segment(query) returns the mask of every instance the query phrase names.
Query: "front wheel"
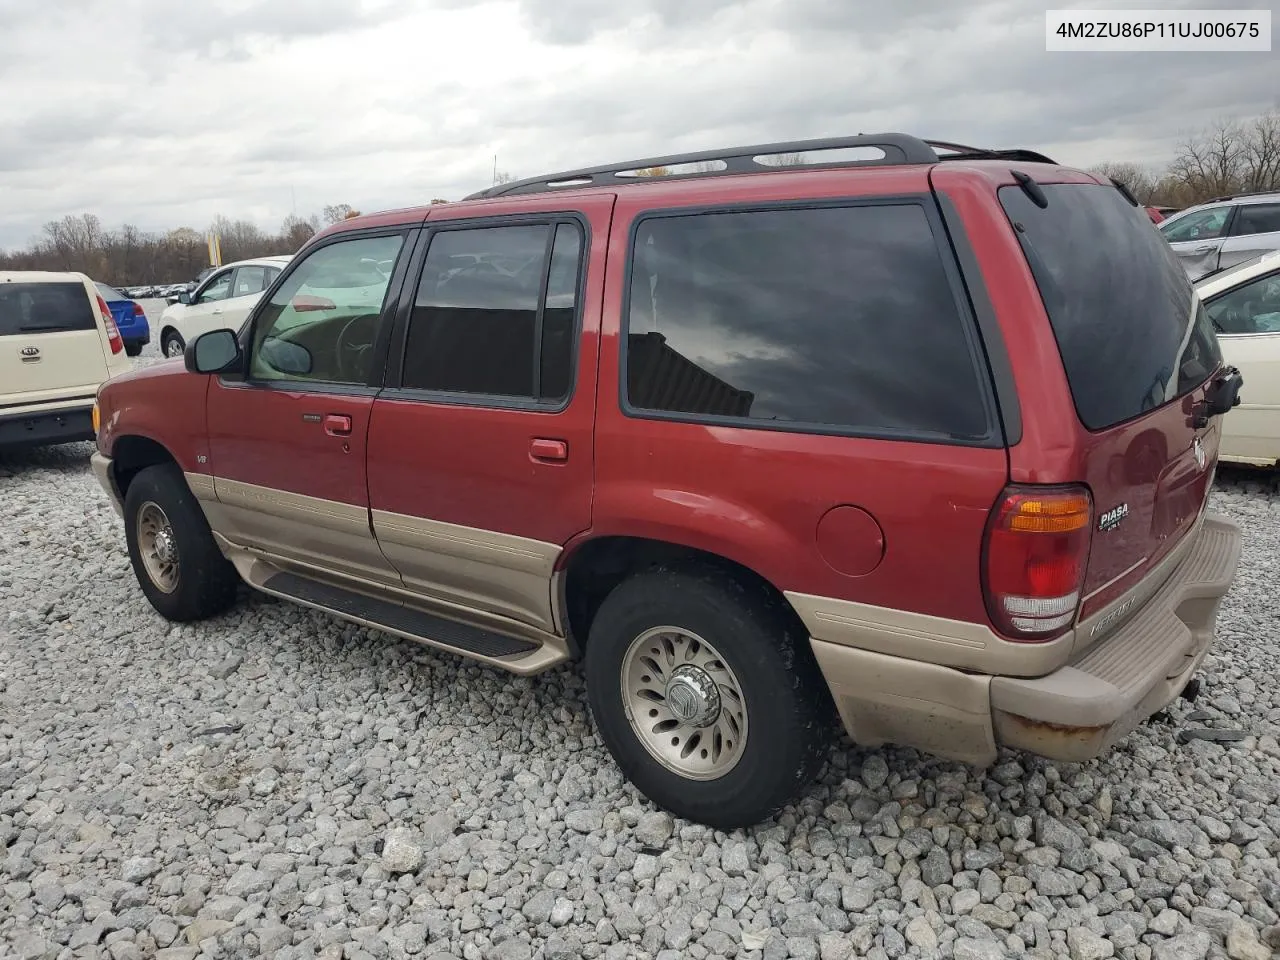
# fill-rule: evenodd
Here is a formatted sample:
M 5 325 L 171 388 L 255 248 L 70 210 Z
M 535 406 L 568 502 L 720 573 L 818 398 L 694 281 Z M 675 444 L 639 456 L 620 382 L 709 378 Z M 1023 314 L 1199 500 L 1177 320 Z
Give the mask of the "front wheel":
M 183 355 L 185 348 L 185 343 L 181 335 L 174 331 L 169 331 L 164 334 L 161 345 L 163 354 L 168 358 L 177 358 Z
M 234 602 L 239 576 L 217 547 L 204 514 L 176 464 L 171 463 L 145 468 L 134 477 L 125 495 L 124 514 L 128 552 L 137 580 L 150 603 L 166 619 L 181 622 L 204 619 L 225 611 Z
M 750 826 L 773 815 L 809 783 L 824 760 L 833 724 L 830 697 L 803 633 L 776 602 L 717 569 L 701 568 L 655 568 L 623 582 L 605 599 L 591 627 L 585 654 L 589 701 L 599 734 L 625 774 L 650 800 L 673 813 L 724 830 Z

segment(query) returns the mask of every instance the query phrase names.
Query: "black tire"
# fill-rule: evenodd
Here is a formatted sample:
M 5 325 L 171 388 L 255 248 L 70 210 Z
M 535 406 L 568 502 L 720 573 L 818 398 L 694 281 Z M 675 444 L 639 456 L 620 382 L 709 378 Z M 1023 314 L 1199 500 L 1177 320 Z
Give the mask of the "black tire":
M 185 348 L 185 342 L 181 335 L 175 331 L 168 331 L 163 335 L 160 346 L 162 355 L 167 358 L 171 358 L 177 356 L 181 356 Z M 176 344 L 176 353 L 171 352 L 171 345 Z
M 129 556 L 138 582 L 151 605 L 166 619 L 183 622 L 205 619 L 223 612 L 234 603 L 239 576 L 217 547 L 204 514 L 176 464 L 170 463 L 145 468 L 136 475 L 128 487 L 124 503 L 125 532 Z M 142 555 L 139 540 L 139 514 L 149 505 L 159 508 L 167 522 L 176 551 L 176 583 L 168 592 L 153 578 Z
M 125 352 L 128 357 L 135 357 L 139 356 L 143 348 L 143 344 L 136 342 L 125 342 L 124 348 Z
M 656 567 L 625 580 L 607 596 L 593 620 L 585 652 L 588 697 L 598 732 L 625 775 L 648 799 L 669 812 L 723 830 L 749 826 L 771 817 L 810 784 L 827 756 L 835 717 L 830 694 L 808 646 L 808 638 L 776 600 L 713 567 Z M 655 759 L 628 719 L 622 673 L 630 645 L 647 631 L 664 626 L 683 628 L 710 644 L 735 675 L 745 703 L 747 734 L 735 766 L 715 779 L 696 779 L 679 773 Z

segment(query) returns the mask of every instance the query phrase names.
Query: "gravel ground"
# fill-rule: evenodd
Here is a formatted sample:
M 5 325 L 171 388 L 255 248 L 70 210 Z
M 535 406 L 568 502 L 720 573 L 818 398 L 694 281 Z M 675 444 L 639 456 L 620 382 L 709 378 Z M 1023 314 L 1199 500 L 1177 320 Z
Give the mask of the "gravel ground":
M 1280 943 L 1280 770 L 1276 579 L 1280 558 L 1280 493 L 1249 474 L 1224 475 L 1214 505 L 1244 522 L 1245 546 L 1240 576 L 1225 605 L 1201 700 L 1141 729 L 1103 760 L 1073 767 L 1010 754 L 986 774 L 903 750 L 862 751 L 843 741 L 809 798 L 760 828 L 726 835 L 655 812 L 622 778 L 592 731 L 580 673 L 572 666 L 522 680 L 255 594 L 214 622 L 177 628 L 157 617 L 134 584 L 119 521 L 89 474 L 87 444 L 0 456 L 0 838 L 0 956 L 23 958 L 402 958 L 485 960 L 780 958 L 1031 957 L 1266 960 Z M 1236 742 L 1178 741 L 1180 730 L 1239 730 Z

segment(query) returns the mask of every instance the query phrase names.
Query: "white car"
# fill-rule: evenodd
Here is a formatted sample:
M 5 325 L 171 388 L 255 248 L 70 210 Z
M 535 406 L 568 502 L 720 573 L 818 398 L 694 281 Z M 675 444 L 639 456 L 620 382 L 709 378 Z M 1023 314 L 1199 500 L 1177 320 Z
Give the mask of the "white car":
M 1280 248 L 1280 193 L 1275 191 L 1219 198 L 1182 210 L 1159 223 L 1157 228 L 1169 243 L 1193 282 Z
M 1197 284 L 1197 290 L 1216 331 L 1226 361 L 1240 369 L 1243 379 L 1239 405 L 1223 418 L 1220 460 L 1262 466 L 1275 466 L 1280 460 L 1280 251 L 1275 251 L 1223 271 Z
M 177 301 L 166 308 L 160 318 L 158 342 L 162 353 L 169 358 L 183 355 L 186 344 L 202 333 L 220 328 L 239 329 L 261 297 L 292 258 L 288 256 L 271 256 L 240 261 L 215 269 L 190 293 L 181 292 Z
M 109 309 L 90 277 L 80 273 L 27 272 L 0 272 L 0 448 L 64 443 L 94 439 L 97 425 L 93 421 L 94 403 L 99 386 L 109 378 L 133 368 Z

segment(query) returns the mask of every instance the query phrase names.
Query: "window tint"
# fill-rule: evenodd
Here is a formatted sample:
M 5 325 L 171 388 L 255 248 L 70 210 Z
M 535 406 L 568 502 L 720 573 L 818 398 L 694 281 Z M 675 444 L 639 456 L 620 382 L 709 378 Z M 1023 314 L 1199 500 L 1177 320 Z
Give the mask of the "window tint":
M 1215 298 L 1205 306 L 1216 330 L 1224 334 L 1280 333 L 1280 272 L 1274 272 L 1248 282 Z
M 266 268 L 262 266 L 245 266 L 237 269 L 235 276 L 233 297 L 247 296 L 259 293 L 266 287 Z
M 250 365 L 251 374 L 255 379 L 319 381 L 346 384 L 368 383 L 372 373 L 373 349 L 389 278 L 383 277 L 376 283 L 341 288 L 330 286 L 334 278 L 358 271 L 362 259 L 373 256 L 394 261 L 402 249 L 402 235 L 365 237 L 324 245 L 306 256 L 275 291 L 254 321 L 254 337 Z
M 1240 209 L 1232 232 L 1237 235 L 1244 235 L 1275 232 L 1280 232 L 1280 204 L 1242 204 Z
M 37 283 L 0 283 L 0 336 L 49 332 L 96 330 L 97 324 L 93 307 L 82 284 L 73 282 Z
M 576 224 L 557 224 L 548 272 L 548 245 L 553 227 L 542 223 L 443 231 L 433 236 L 417 291 L 406 344 L 402 383 L 405 388 L 456 393 L 549 400 L 565 399 L 570 391 L 582 236 Z
M 925 211 L 915 203 L 841 208 L 705 214 L 644 220 L 638 228 L 632 266 L 627 348 L 627 394 L 630 405 L 645 410 L 748 419 L 774 425 L 789 424 L 972 439 L 987 437 L 989 420 L 965 327 Z
M 1167 242 L 1184 242 L 1196 240 L 1214 239 L 1222 236 L 1231 210 L 1230 206 L 1223 206 L 1191 213 L 1183 217 L 1161 224 L 1159 228 Z
M 228 271 L 213 278 L 205 289 L 199 294 L 194 303 L 198 304 L 219 301 L 227 298 L 231 290 L 232 271 Z
M 1048 313 L 1081 422 L 1094 431 L 1125 421 L 1186 393 L 1204 381 L 1220 362 L 1221 354 L 1205 312 L 1193 298 L 1192 287 L 1168 244 L 1152 231 L 1144 212 L 1129 205 L 1117 190 L 1102 185 L 1062 184 L 1040 186 L 1049 200 L 1047 208 L 1037 208 L 1019 187 L 1001 187 L 999 197 L 1020 241 Z

